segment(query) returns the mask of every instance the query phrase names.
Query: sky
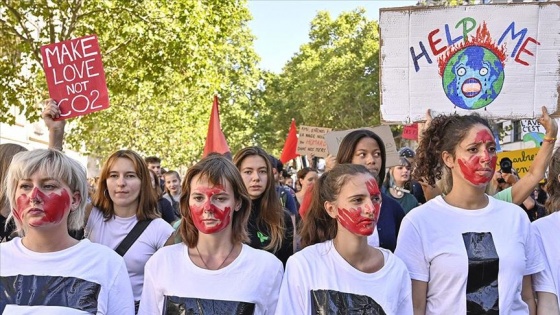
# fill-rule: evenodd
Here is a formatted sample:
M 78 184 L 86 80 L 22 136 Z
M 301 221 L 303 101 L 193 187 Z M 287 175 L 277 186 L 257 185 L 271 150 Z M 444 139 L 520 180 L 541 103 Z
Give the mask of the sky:
M 335 0 L 248 0 L 248 6 L 254 19 L 248 24 L 256 38 L 254 45 L 255 50 L 261 59 L 260 65 L 262 69 L 279 73 L 287 61 L 298 51 L 300 46 L 310 40 L 308 35 L 311 22 L 318 12 L 324 10 L 330 12 L 331 18 L 335 19 L 341 12 L 351 11 L 358 7 L 363 7 L 366 11 L 366 16 L 370 19 L 378 20 L 380 8 L 393 7 L 412 6 L 416 4 L 418 0 L 399 1 L 401 0 L 387 1 L 367 0 L 357 1 Z

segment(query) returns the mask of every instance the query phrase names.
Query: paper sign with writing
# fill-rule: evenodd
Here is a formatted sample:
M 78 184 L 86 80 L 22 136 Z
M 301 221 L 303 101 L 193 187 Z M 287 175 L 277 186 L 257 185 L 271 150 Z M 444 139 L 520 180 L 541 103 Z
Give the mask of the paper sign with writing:
M 502 119 L 534 118 L 541 113 L 540 107 L 544 104 L 552 115 L 560 115 L 560 64 L 560 2 L 456 6 L 388 8 L 380 10 L 381 98 L 380 109 L 383 123 L 410 123 L 424 120 L 426 109 L 431 108 L 433 116 L 445 113 L 469 114 L 475 112 L 487 118 Z
M 531 148 L 529 149 L 525 149 L 503 152 L 498 153 L 498 156 L 496 170 L 500 170 L 499 162 L 502 158 L 507 157 L 512 160 L 512 168 L 516 170 L 520 177 L 523 177 L 528 171 L 535 157 L 538 152 L 539 148 Z
M 298 129 L 299 138 L 298 138 L 297 153 L 301 155 L 313 155 L 319 157 L 325 157 L 328 155 L 327 146 L 324 139 L 325 134 L 332 130 L 332 128 L 326 128 L 306 126 L 301 125 Z
M 413 124 L 404 126 L 402 134 L 402 138 L 404 139 L 411 140 L 418 140 L 418 124 L 416 123 Z
M 385 146 L 386 156 L 386 167 L 394 166 L 399 164 L 399 160 L 398 153 L 392 132 L 389 126 L 384 125 L 372 128 L 368 127 L 361 128 L 341 131 L 331 131 L 325 135 L 325 140 L 327 144 L 329 154 L 335 156 L 337 155 L 340 144 L 345 136 L 354 130 L 363 129 L 371 130 L 380 137 L 383 141 Z
M 108 93 L 97 36 L 92 35 L 79 38 L 42 46 L 41 51 L 50 97 L 59 103 L 61 111 L 61 119 L 66 119 L 105 109 L 109 107 Z

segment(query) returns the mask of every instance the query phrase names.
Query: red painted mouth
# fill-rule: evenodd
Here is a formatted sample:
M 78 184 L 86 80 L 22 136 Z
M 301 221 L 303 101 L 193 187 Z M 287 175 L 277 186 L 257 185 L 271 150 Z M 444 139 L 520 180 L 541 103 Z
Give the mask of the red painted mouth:
M 462 91 L 465 96 L 465 97 L 470 98 L 477 96 L 481 91 L 482 90 L 482 86 L 479 80 L 475 78 L 470 78 L 465 80 L 461 87 Z

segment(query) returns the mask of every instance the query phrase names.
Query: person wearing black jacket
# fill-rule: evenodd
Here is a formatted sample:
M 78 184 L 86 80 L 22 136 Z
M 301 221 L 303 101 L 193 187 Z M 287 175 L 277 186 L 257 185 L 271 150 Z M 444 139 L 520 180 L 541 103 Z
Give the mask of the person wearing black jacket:
M 275 255 L 285 265 L 288 257 L 292 255 L 294 251 L 293 242 L 294 228 L 290 214 L 283 209 L 275 188 L 272 167 L 267 154 L 263 149 L 256 147 L 246 147 L 235 154 L 233 161 L 236 166 L 239 170 L 252 201 L 252 209 L 248 224 L 248 231 L 251 242 L 249 245 L 254 248 L 267 250 Z

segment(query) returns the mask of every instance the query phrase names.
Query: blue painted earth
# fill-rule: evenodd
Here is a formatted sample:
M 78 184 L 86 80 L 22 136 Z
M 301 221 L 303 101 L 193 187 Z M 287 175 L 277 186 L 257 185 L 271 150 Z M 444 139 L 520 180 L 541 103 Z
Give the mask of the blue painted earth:
M 505 75 L 502 63 L 496 54 L 484 47 L 478 46 L 469 46 L 458 51 L 450 58 L 445 67 L 442 77 L 442 82 L 444 91 L 449 100 L 455 105 L 461 108 L 469 110 L 474 110 L 486 107 L 496 99 L 502 89 Z

